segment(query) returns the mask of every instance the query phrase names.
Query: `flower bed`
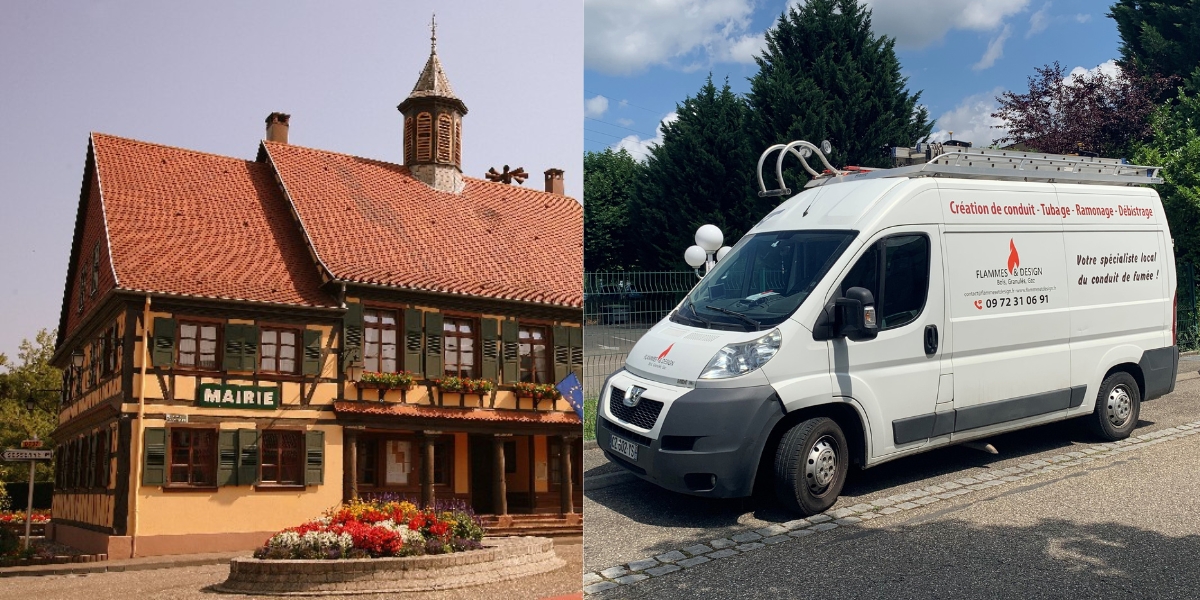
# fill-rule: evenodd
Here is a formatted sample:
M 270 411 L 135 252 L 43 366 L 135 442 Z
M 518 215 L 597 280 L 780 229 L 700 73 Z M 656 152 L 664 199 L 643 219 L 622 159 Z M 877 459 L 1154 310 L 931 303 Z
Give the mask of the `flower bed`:
M 274 535 L 253 554 L 256 559 L 320 559 L 329 560 L 434 555 L 480 549 L 484 530 L 481 522 L 464 503 L 437 505 L 423 511 L 410 502 L 391 499 L 355 500 L 326 511 L 325 515 L 296 527 L 286 529 Z
M 26 515 L 24 511 L 0 511 L 0 524 L 16 524 L 25 525 Z M 50 522 L 51 518 L 51 514 L 49 510 L 33 510 L 31 520 L 33 525 L 43 525 Z
M 484 394 L 489 393 L 495 389 L 495 382 L 488 379 L 476 379 L 453 377 L 454 376 L 436 380 L 433 382 L 441 391 L 468 394 Z
M 533 398 L 537 400 L 557 400 L 561 395 L 555 386 L 551 384 L 537 384 L 529 382 L 519 382 L 514 384 L 514 390 L 519 397 Z
M 407 390 L 412 388 L 416 379 L 415 375 L 409 372 L 404 371 L 397 373 L 389 373 L 365 371 L 360 375 L 359 379 L 356 383 L 359 388 L 394 389 Z

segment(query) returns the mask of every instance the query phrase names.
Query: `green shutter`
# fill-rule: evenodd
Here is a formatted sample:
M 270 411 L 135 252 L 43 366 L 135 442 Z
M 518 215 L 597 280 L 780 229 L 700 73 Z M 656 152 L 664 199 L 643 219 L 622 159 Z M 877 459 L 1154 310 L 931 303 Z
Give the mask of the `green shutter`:
M 217 486 L 237 485 L 238 470 L 237 465 L 238 452 L 237 437 L 238 432 L 234 430 L 220 430 L 218 436 L 218 453 Z
M 238 450 L 237 461 L 237 485 L 251 485 L 257 483 L 258 479 L 259 451 L 259 432 L 254 429 L 239 429 L 237 433 Z
M 316 330 L 306 330 L 304 332 L 303 365 L 303 374 L 307 376 L 319 376 L 321 372 L 321 332 Z
M 481 376 L 486 379 L 497 380 L 499 375 L 499 346 L 497 332 L 498 323 L 496 319 L 483 318 L 481 322 L 481 338 L 482 342 L 481 355 Z
M 146 428 L 144 435 L 143 462 L 142 484 L 148 486 L 163 485 L 166 480 L 167 428 Z
M 226 324 L 224 328 L 224 343 L 223 370 L 228 371 L 237 371 L 242 370 L 243 342 L 243 332 L 244 326 L 239 324 Z
M 422 325 L 422 311 L 415 309 L 405 309 L 404 314 L 404 342 L 403 369 L 416 374 L 422 373 L 421 359 L 423 346 L 422 339 L 423 332 Z
M 324 431 L 315 430 L 306 432 L 305 437 L 306 456 L 305 467 L 305 485 L 323 485 L 324 441 Z
M 440 378 L 444 376 L 443 348 L 444 335 L 443 326 L 443 316 L 437 312 L 425 312 L 425 375 L 427 379 Z
M 362 346 L 364 322 L 363 315 L 363 307 L 361 303 L 346 303 L 346 312 L 343 317 L 343 329 L 342 352 L 343 370 L 352 366 L 363 366 Z
M 155 367 L 171 367 L 173 363 L 175 344 L 176 324 L 174 318 L 155 317 L 153 323 L 153 332 L 151 354 L 151 365 Z
M 261 335 L 259 327 L 255 325 L 243 325 L 243 334 L 242 347 L 243 351 L 240 370 L 250 372 L 256 372 L 258 369 L 258 349 Z
M 503 379 L 505 383 L 513 384 L 519 381 L 519 326 L 517 320 L 505 320 L 500 322 L 501 328 L 501 342 Z
M 579 382 L 583 383 L 583 331 L 581 327 L 568 327 L 569 338 L 570 364 L 570 371 L 574 372 Z
M 553 350 L 554 374 L 555 382 L 560 382 L 566 377 L 569 371 L 570 355 L 568 327 L 560 326 L 554 326 L 552 336 Z

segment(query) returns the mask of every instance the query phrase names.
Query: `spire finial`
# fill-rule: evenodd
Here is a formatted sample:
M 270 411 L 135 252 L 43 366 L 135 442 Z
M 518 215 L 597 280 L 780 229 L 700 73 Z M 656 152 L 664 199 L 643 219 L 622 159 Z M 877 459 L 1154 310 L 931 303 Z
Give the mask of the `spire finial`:
M 431 20 L 431 53 L 436 52 L 436 13 L 433 13 Z

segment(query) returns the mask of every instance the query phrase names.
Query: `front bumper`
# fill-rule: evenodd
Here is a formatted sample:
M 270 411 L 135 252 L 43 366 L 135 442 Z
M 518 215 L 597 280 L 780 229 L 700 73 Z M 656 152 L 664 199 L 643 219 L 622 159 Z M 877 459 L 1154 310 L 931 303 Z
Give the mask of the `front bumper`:
M 783 406 L 770 385 L 718 389 L 702 388 L 684 392 L 664 407 L 653 430 L 639 433 L 636 427 L 615 418 L 605 405 L 611 401 L 611 385 L 605 385 L 597 416 L 596 441 L 609 459 L 640 477 L 672 491 L 708 497 L 743 497 L 752 494 L 756 472 L 765 443 L 775 425 L 784 415 Z M 635 461 L 612 450 L 611 440 L 614 435 L 637 445 L 638 455 Z

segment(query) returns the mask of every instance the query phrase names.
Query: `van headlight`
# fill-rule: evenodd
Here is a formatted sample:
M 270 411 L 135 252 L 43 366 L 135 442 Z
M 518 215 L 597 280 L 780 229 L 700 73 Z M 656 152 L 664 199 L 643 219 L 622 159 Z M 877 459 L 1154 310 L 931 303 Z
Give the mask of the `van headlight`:
M 747 342 L 727 345 L 717 352 L 705 368 L 699 379 L 718 379 L 734 377 L 749 373 L 763 366 L 777 353 L 781 345 L 782 336 L 778 328 L 757 339 Z

